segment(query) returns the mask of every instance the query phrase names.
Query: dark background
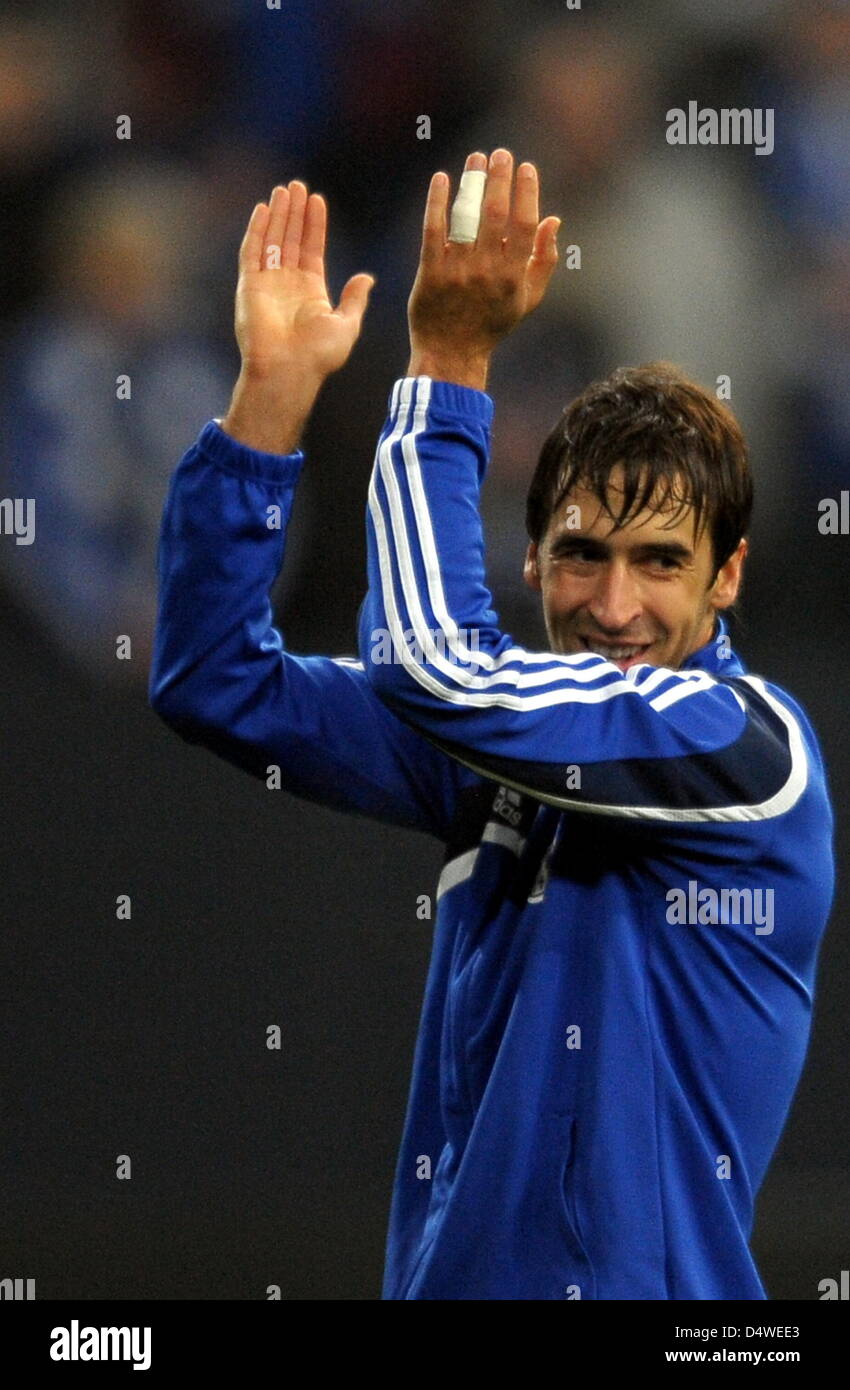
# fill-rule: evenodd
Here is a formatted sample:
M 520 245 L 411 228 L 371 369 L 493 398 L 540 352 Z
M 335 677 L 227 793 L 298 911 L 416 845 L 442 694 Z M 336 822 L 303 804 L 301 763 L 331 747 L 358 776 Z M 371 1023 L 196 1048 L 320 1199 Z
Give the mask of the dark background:
M 331 290 L 360 268 L 379 277 L 361 340 L 348 367 L 327 385 L 306 441 L 307 466 L 278 597 L 280 620 L 292 651 L 350 655 L 363 584 L 365 487 L 389 389 L 406 367 L 404 305 L 415 268 L 422 197 L 433 168 L 459 172 L 466 150 L 504 144 L 540 165 L 545 208 L 565 218 L 560 240 L 582 245 L 583 271 L 562 272 L 545 308 L 507 344 L 491 379 L 497 414 L 485 512 L 491 580 L 505 626 L 529 645 L 542 642 L 534 600 L 521 594 L 522 503 L 537 449 L 561 408 L 588 379 L 621 363 L 671 357 L 709 386 L 725 372 L 752 448 L 758 501 L 735 645 L 751 670 L 790 690 L 806 708 L 821 738 L 836 810 L 839 890 L 821 956 L 812 1046 L 787 1129 L 759 1198 L 753 1249 L 772 1298 L 811 1299 L 850 1262 L 846 1013 L 848 572 L 850 537 L 820 534 L 817 501 L 850 486 L 850 268 L 846 129 L 850 36 L 847 6 L 758 3 L 595 5 L 590 15 L 555 5 L 373 3 L 132 3 L 7 7 L 0 25 L 0 260 L 4 268 L 2 495 L 36 498 L 36 543 L 27 548 L 0 534 L 4 805 L 0 1277 L 36 1278 L 38 1298 L 258 1299 L 275 1283 L 288 1300 L 378 1298 L 385 1231 L 431 937 L 415 903 L 435 887 L 441 846 L 274 793 L 167 731 L 147 707 L 146 680 L 155 609 L 155 537 L 167 477 L 206 419 L 224 412 L 237 363 L 230 324 L 236 246 L 251 206 L 277 182 L 300 176 L 329 197 Z M 664 141 L 666 109 L 701 104 L 775 107 L 776 149 L 768 159 L 743 148 L 674 149 Z M 132 374 L 132 400 L 115 402 L 117 373 Z M 132 661 L 115 660 L 115 636 L 132 636 Z M 115 140 L 117 114 L 132 115 L 132 140 Z M 131 895 L 132 921 L 116 921 L 115 898 Z M 115 1180 L 117 1155 L 132 1157 L 132 1181 Z M 265 1029 L 280 1024 L 282 1051 L 266 1050 Z M 432 116 L 431 141 L 415 138 L 420 114 Z

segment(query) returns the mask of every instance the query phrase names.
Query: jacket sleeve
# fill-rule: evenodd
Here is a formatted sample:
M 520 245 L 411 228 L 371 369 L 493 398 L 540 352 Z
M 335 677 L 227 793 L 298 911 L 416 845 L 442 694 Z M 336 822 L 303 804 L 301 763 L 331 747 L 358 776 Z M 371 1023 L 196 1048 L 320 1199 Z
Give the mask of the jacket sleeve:
M 482 774 L 558 807 L 652 822 L 751 821 L 778 816 L 795 804 L 807 784 L 807 756 L 800 728 L 791 711 L 756 677 L 727 678 L 699 669 L 672 670 L 643 664 L 624 672 L 597 654 L 562 655 L 525 650 L 500 631 L 485 580 L 479 490 L 486 470 L 493 402 L 484 392 L 420 376 L 397 381 L 378 446 L 370 487 L 367 526 L 369 593 L 360 617 L 360 651 L 371 685 L 389 707 L 446 752 Z M 376 632 L 391 632 L 397 659 L 375 660 Z
M 211 420 L 184 457 L 171 480 L 162 521 L 158 551 L 159 606 L 149 690 L 150 702 L 157 713 L 189 743 L 200 743 L 258 777 L 267 778 L 270 768 L 280 768 L 280 784 L 291 792 L 327 806 L 426 831 L 444 839 L 452 817 L 459 778 L 457 765 L 399 720 L 374 695 L 358 660 L 291 655 L 273 621 L 270 594 L 283 562 L 286 531 L 303 457 L 300 451 L 286 456 L 264 454 L 234 441 Z

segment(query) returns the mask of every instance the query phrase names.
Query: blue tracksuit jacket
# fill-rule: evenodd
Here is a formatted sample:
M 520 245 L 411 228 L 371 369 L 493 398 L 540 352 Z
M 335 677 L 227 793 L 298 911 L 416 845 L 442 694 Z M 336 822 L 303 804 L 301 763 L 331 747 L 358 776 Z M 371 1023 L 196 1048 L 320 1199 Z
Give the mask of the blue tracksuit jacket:
M 676 672 L 641 665 L 625 674 L 599 656 L 530 653 L 499 632 L 484 578 L 478 491 L 486 467 L 492 400 L 468 388 L 418 377 L 397 382 L 376 457 L 368 507 L 369 592 L 359 618 L 362 662 L 290 655 L 273 623 L 269 595 L 282 563 L 286 525 L 303 457 L 252 452 L 209 422 L 171 480 L 160 540 L 160 611 L 150 689 L 152 705 L 185 739 L 206 745 L 260 777 L 278 765 L 291 792 L 327 805 L 435 833 L 446 845 L 432 955 L 392 1205 L 383 1295 L 387 1299 L 761 1299 L 766 1297 L 748 1247 L 755 1200 L 801 1073 L 809 1035 L 816 957 L 833 893 L 832 817 L 818 745 L 806 716 L 788 694 L 746 672 L 730 648 L 726 626 Z

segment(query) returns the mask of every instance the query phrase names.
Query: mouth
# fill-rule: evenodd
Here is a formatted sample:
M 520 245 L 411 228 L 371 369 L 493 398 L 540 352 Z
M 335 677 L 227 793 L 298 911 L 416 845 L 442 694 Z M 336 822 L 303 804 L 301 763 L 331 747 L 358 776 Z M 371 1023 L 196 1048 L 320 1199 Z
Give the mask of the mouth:
M 623 671 L 634 665 L 639 664 L 650 647 L 652 643 L 637 644 L 615 643 L 579 635 L 579 640 L 586 651 L 600 655 Z

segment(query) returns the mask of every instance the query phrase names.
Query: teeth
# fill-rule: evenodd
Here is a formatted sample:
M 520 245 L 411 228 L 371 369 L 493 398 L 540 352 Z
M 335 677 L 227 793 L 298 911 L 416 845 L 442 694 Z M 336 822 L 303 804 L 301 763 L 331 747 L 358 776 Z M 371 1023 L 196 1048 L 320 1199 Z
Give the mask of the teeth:
M 641 646 L 623 647 L 604 646 L 601 644 L 590 646 L 590 650 L 611 660 L 620 660 L 629 659 L 641 650 Z

